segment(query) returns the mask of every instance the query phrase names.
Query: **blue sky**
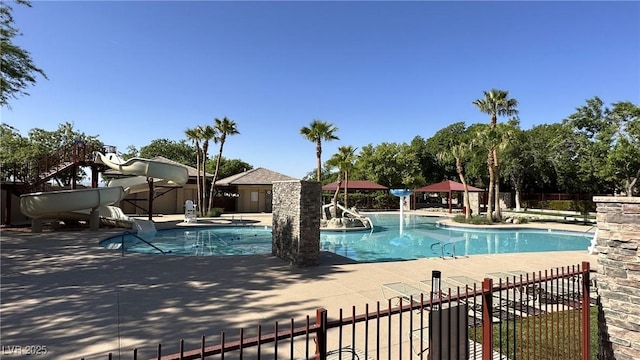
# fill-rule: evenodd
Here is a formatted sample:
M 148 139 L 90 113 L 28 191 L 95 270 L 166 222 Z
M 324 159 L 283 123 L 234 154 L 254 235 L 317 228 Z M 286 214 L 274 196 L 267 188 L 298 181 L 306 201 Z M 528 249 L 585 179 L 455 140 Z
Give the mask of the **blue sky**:
M 14 6 L 15 25 L 24 33 L 15 42 L 30 51 L 37 65 L 47 72 L 49 80 L 40 79 L 28 96 L 10 102 L 12 109 L 2 108 L 2 120 L 26 134 L 33 127 L 55 130 L 60 123 L 72 122 L 77 130 L 93 135 L 125 152 L 127 145 L 142 147 L 157 139 L 183 140 L 185 130 L 226 116 L 235 121 L 241 134 L 228 138 L 223 155 L 300 178 L 315 168 L 315 145 L 299 135 L 299 129 L 317 118 L 337 125 L 339 140 L 323 144 L 323 162 L 342 145 L 362 146 L 387 142 L 408 142 L 417 135 L 427 138 L 453 122 L 464 121 L 467 125 L 490 120 L 470 103 L 491 88 L 505 89 L 518 100 L 522 127 L 560 122 L 595 95 L 608 103 L 627 100 L 640 104 L 640 2 L 173 2 L 169 1 L 73 2 L 34 1 L 31 8 Z

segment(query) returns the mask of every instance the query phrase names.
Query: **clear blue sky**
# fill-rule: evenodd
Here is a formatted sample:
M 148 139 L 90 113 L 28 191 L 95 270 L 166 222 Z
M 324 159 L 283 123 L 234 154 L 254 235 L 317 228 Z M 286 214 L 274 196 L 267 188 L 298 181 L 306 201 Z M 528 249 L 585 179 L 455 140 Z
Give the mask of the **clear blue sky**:
M 627 100 L 640 104 L 640 2 L 168 2 L 127 1 L 115 2 L 64 2 L 34 1 L 32 8 L 14 5 L 15 23 L 24 34 L 15 42 L 30 51 L 38 66 L 46 72 L 50 80 L 40 79 L 28 96 L 11 102 L 12 109 L 2 108 L 2 121 L 16 127 L 25 135 L 33 127 L 54 130 L 60 123 L 72 122 L 77 130 L 93 135 L 124 152 L 129 144 L 140 148 L 159 138 L 184 139 L 184 130 L 226 116 L 235 121 L 241 134 L 228 138 L 223 155 L 300 178 L 315 168 L 315 145 L 299 135 L 299 129 L 317 118 L 337 125 L 340 140 L 323 144 L 323 162 L 342 145 L 361 146 L 386 142 L 408 143 L 416 135 L 427 138 L 453 122 L 464 121 L 467 125 L 490 120 L 470 103 L 491 88 L 505 89 L 518 100 L 522 127 L 560 122 L 595 95 L 608 103 Z

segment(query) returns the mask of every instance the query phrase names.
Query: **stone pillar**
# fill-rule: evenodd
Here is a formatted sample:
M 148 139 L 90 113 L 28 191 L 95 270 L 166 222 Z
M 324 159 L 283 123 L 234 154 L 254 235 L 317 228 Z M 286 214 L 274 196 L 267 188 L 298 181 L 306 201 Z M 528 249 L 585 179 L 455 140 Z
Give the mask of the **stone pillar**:
M 640 359 L 640 252 L 638 251 L 640 242 L 640 197 L 594 197 L 594 201 L 597 205 L 597 228 L 598 272 L 597 277 L 599 292 L 602 298 L 604 316 L 610 343 L 604 345 L 609 345 L 613 353 L 613 359 L 624 360 Z
M 315 266 L 319 264 L 320 241 L 320 227 L 322 198 L 321 183 L 295 180 L 293 181 L 277 181 L 273 183 L 273 193 L 272 202 L 273 206 L 272 235 L 272 254 L 287 261 L 291 264 L 300 267 Z
M 470 206 L 472 211 L 472 215 L 475 216 L 480 215 L 480 193 L 478 192 L 469 192 L 469 194 Z

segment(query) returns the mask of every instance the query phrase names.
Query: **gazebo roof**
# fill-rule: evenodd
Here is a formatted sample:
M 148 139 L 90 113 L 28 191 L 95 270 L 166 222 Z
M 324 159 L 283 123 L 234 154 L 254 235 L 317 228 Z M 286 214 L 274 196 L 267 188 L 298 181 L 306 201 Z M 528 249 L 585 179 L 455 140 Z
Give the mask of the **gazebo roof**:
M 446 180 L 441 182 L 425 186 L 414 190 L 414 192 L 442 192 L 459 191 L 461 192 L 465 190 L 463 184 L 450 180 Z M 468 192 L 482 192 L 485 190 L 471 186 L 468 186 Z
M 388 190 L 388 187 L 381 185 L 371 181 L 363 180 L 348 180 L 348 185 L 346 181 L 342 181 L 342 189 L 344 189 L 346 184 L 348 190 L 373 191 Z M 322 187 L 322 191 L 335 191 L 337 187 L 337 182 L 332 182 Z

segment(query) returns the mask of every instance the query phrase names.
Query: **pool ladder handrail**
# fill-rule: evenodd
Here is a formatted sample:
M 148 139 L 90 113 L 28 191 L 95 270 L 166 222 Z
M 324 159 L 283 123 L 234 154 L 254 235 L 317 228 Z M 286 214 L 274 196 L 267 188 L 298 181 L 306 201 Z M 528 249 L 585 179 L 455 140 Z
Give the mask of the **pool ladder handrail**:
M 456 258 L 455 242 L 445 242 L 439 241 L 431 245 L 431 249 L 433 252 L 433 247 L 437 245 L 441 246 L 440 247 L 440 257 L 445 260 L 445 255 L 444 251 L 447 244 L 452 246 L 452 251 L 451 256 L 452 258 Z
M 140 237 L 135 233 L 129 231 L 125 231 L 121 236 L 121 242 L 122 256 L 124 256 L 125 251 L 124 240 L 124 236 L 127 235 L 131 235 L 145 243 L 153 248 L 157 250 L 164 255 L 166 255 L 166 252 L 144 239 Z

